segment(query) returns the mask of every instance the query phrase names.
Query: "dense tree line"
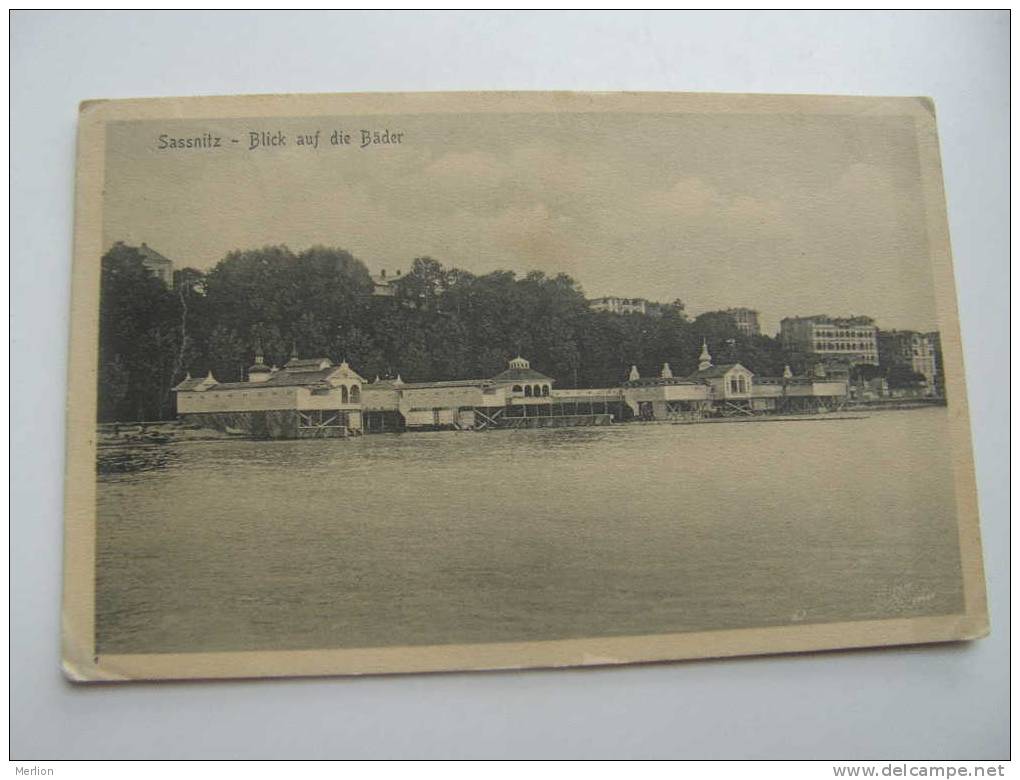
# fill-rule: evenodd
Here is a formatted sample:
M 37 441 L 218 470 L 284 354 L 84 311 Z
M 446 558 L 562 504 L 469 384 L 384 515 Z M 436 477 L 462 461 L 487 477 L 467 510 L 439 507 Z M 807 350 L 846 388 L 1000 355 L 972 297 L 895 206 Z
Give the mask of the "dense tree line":
M 346 359 L 367 379 L 400 373 L 404 381 L 488 377 L 500 372 L 516 353 L 527 357 L 535 368 L 555 378 L 559 387 L 617 386 L 635 364 L 644 376 L 655 375 L 667 361 L 676 377 L 695 371 L 703 338 L 717 363 L 739 361 L 758 374 L 779 376 L 786 361 L 798 372 L 805 368 L 803 356 L 783 355 L 776 338 L 740 335 L 732 316 L 716 311 L 688 319 L 680 302 L 656 308 L 654 315 L 618 315 L 591 311 L 581 286 L 569 276 L 532 272 L 522 276 L 504 270 L 477 276 L 424 257 L 415 259 L 409 272 L 394 283 L 393 297 L 372 296 L 373 283 L 366 267 L 346 250 L 318 246 L 296 253 L 282 245 L 230 253 L 207 273 L 188 268 L 175 271 L 173 290 L 166 287 L 142 265 L 142 256 L 134 248 L 118 243 L 102 257 L 99 369 L 99 415 L 101 420 L 165 419 L 173 415 L 172 387 L 189 372 L 196 377 L 211 370 L 218 381 L 241 381 L 252 362 L 256 338 L 263 344 L 267 363 L 283 366 L 294 348 L 303 357 L 324 355 L 335 361 Z

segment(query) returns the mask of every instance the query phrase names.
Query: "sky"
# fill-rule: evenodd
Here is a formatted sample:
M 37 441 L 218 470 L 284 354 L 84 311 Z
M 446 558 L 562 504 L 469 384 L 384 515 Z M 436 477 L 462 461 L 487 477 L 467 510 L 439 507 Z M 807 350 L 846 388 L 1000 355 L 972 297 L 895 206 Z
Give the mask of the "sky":
M 104 213 L 104 242 L 146 243 L 181 266 L 209 269 L 229 251 L 282 243 L 296 251 L 318 244 L 346 248 L 373 271 L 407 269 L 414 257 L 425 256 L 479 274 L 499 269 L 571 274 L 589 297 L 610 295 L 685 302 L 691 314 L 737 306 L 758 309 L 765 332 L 775 332 L 782 316 L 817 314 L 874 316 L 880 327 L 928 330 L 938 327 L 913 119 L 905 116 L 757 114 L 520 113 L 120 122 L 108 126 Z M 202 137 L 206 133 L 222 137 L 220 148 L 160 149 L 160 138 Z M 360 145 L 362 130 L 402 133 L 400 144 Z M 287 146 L 250 148 L 250 132 L 284 133 Z M 296 145 L 297 135 L 318 132 L 318 148 Z M 351 144 L 330 144 L 333 130 L 350 134 Z

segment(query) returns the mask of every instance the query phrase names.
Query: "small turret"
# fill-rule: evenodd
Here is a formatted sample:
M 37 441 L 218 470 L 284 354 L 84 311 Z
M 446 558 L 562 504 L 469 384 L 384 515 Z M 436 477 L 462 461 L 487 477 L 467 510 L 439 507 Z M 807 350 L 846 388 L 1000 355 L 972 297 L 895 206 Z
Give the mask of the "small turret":
M 699 371 L 703 371 L 712 367 L 712 360 L 707 345 L 707 340 L 703 339 L 703 344 L 700 356 L 699 357 Z
M 628 381 L 634 381 L 640 379 L 640 375 L 636 365 L 632 365 L 629 374 Z
M 788 380 L 793 378 L 793 374 L 791 369 L 789 365 L 785 365 L 783 372 L 783 378 Z
M 665 379 L 669 379 L 673 378 L 673 374 L 670 366 L 668 362 L 663 364 L 663 366 L 660 375 L 661 378 Z
M 254 348 L 255 362 L 248 370 L 248 382 L 263 382 L 269 379 L 272 374 L 272 370 L 265 364 L 261 338 L 257 334 Z

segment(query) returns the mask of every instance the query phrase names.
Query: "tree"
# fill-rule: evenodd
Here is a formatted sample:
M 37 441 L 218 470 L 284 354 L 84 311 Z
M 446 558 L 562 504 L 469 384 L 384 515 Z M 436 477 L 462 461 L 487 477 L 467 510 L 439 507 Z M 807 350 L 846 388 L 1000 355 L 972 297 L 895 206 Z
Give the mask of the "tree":
M 877 365 L 865 363 L 861 363 L 853 366 L 850 373 L 851 379 L 856 382 L 867 381 L 887 375 L 885 369 Z
M 911 367 L 904 365 L 894 365 L 889 367 L 887 377 L 890 388 L 901 389 L 910 388 L 914 388 L 927 384 L 927 379 L 923 374 L 913 371 Z
M 101 259 L 100 299 L 98 414 L 101 419 L 160 419 L 170 414 L 170 389 L 175 381 L 176 364 L 183 340 L 180 323 L 180 305 L 177 297 L 143 264 L 143 257 L 137 249 L 117 242 Z
M 434 308 L 438 299 L 447 288 L 447 274 L 441 263 L 427 256 L 415 258 L 412 263 L 410 271 L 394 283 L 395 293 L 398 298 L 424 308 Z
M 128 393 L 131 377 L 119 355 L 114 355 L 111 359 L 101 361 L 98 377 L 98 415 L 100 421 L 110 421 L 118 419 L 118 413 Z
M 103 258 L 100 355 L 100 415 L 102 419 L 163 418 L 171 414 L 171 388 L 188 371 L 197 377 L 211 370 L 219 381 L 240 381 L 251 364 L 256 338 L 261 342 L 267 364 L 284 365 L 295 346 L 302 357 L 345 359 L 366 377 L 402 375 L 407 380 L 482 378 L 495 376 L 518 353 L 530 360 L 534 368 L 555 378 L 560 387 L 614 387 L 626 378 L 632 364 L 645 376 L 656 375 L 667 361 L 678 378 L 696 372 L 703 339 L 717 364 L 738 361 L 760 376 L 780 376 L 788 363 L 797 374 L 811 368 L 812 356 L 786 353 L 775 337 L 741 334 L 731 314 L 716 310 L 688 320 L 682 301 L 654 306 L 649 314 L 618 315 L 590 310 L 583 288 L 568 275 L 533 271 L 522 276 L 502 269 L 478 276 L 425 256 L 416 258 L 407 274 L 394 283 L 394 297 L 377 297 L 367 268 L 346 249 L 317 245 L 296 254 L 284 245 L 232 251 L 206 273 L 187 267 L 174 273 L 175 289 L 168 290 L 145 268 L 138 251 L 118 243 Z

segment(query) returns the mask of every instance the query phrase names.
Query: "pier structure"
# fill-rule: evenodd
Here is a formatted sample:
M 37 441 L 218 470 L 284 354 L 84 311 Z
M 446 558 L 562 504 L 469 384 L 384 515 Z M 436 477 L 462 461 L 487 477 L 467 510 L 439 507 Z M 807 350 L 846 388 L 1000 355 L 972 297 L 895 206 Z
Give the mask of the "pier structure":
M 365 380 L 344 361 L 335 366 L 328 358 L 299 359 L 295 356 L 281 369 L 266 366 L 261 351 L 257 347 L 255 364 L 248 369 L 248 382 L 218 382 L 211 372 L 204 378 L 188 377 L 174 388 L 178 415 L 185 421 L 239 435 L 274 438 L 327 438 L 344 437 L 362 432 L 362 390 Z
M 492 378 L 460 380 L 404 383 L 399 377 L 393 380 L 377 380 L 364 387 L 365 432 L 380 432 L 396 430 L 433 430 L 437 429 L 484 430 L 512 428 L 565 427 L 608 424 L 624 414 L 622 396 L 619 389 L 599 390 L 554 390 L 555 380 L 533 369 L 525 358 L 518 356 L 509 362 L 507 369 Z
M 554 389 L 555 379 L 536 370 L 520 355 L 509 361 L 507 369 L 490 378 L 405 383 L 400 376 L 367 382 L 345 360 L 336 366 L 327 358 L 299 359 L 295 354 L 282 369 L 266 366 L 259 345 L 246 382 L 219 383 L 211 374 L 199 379 L 188 377 L 175 388 L 178 415 L 188 422 L 234 434 L 265 438 L 326 438 L 410 430 L 487 430 L 605 425 L 637 419 L 642 421 L 693 422 L 708 417 L 735 417 L 779 413 L 803 413 L 839 410 L 847 403 L 847 379 L 819 374 L 796 378 L 787 368 L 781 378 L 760 377 L 739 363 L 713 364 L 707 345 L 703 344 L 697 371 L 686 376 L 676 377 L 667 362 L 655 376 L 643 378 L 635 365 L 621 386 L 608 388 Z
M 802 413 L 834 411 L 844 408 L 848 397 L 848 383 L 844 378 L 821 376 L 794 377 L 787 366 L 783 376 L 778 378 L 760 377 L 739 363 L 713 365 L 707 344 L 703 343 L 697 371 L 685 377 L 675 377 L 667 362 L 658 376 L 642 378 L 636 367 L 632 367 L 628 380 L 623 384 L 623 396 L 634 417 L 646 421 L 696 421 L 709 416 L 718 417 L 751 416 L 774 413 Z

